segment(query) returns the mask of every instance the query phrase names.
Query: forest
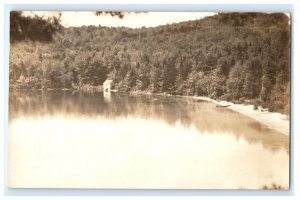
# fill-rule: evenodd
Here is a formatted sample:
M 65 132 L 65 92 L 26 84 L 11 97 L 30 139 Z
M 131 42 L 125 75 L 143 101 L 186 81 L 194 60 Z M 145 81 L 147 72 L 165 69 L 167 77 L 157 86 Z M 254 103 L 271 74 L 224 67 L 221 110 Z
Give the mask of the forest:
M 151 28 L 139 28 L 92 26 L 73 27 L 65 28 L 59 24 L 59 19 L 54 18 L 46 20 L 37 17 L 31 18 L 22 16 L 21 12 L 11 12 L 10 21 L 10 48 L 9 71 L 9 89 L 74 89 L 79 90 L 83 88 L 98 87 L 107 79 L 112 79 L 114 83 L 114 88 L 120 92 L 136 91 L 176 95 L 203 96 L 240 103 L 250 103 L 262 106 L 272 111 L 290 114 L 290 32 L 289 17 L 282 13 L 221 13 L 198 20 L 169 24 Z

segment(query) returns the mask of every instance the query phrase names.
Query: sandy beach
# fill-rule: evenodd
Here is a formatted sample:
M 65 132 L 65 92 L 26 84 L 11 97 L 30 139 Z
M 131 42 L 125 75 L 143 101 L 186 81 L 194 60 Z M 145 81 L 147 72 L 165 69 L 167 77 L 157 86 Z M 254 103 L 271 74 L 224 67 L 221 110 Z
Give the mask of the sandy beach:
M 235 111 L 245 115 L 258 121 L 263 124 L 267 125 L 269 128 L 274 129 L 286 135 L 290 135 L 290 122 L 287 115 L 284 115 L 280 113 L 257 110 L 253 110 L 253 105 L 237 104 L 231 103 L 233 102 L 222 101 L 218 101 L 211 99 L 207 97 L 191 97 L 194 99 L 198 99 L 208 101 L 214 103 L 218 105 L 229 105 L 227 108 Z

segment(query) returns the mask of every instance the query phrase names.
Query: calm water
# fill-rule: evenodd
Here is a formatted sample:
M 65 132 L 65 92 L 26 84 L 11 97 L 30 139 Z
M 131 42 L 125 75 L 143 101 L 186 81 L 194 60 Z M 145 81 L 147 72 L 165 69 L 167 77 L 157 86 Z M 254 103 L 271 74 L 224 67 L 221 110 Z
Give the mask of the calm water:
M 269 188 L 278 185 L 285 188 L 289 188 L 289 137 L 273 130 L 249 118 L 225 108 L 217 108 L 212 103 L 180 97 L 169 97 L 150 95 L 131 95 L 120 93 L 105 94 L 101 93 L 82 93 L 70 91 L 50 91 L 46 92 L 36 91 L 10 91 L 9 106 L 9 185 L 15 187 L 68 187 L 139 188 L 225 188 L 234 189 L 243 188 L 260 189 L 265 186 Z

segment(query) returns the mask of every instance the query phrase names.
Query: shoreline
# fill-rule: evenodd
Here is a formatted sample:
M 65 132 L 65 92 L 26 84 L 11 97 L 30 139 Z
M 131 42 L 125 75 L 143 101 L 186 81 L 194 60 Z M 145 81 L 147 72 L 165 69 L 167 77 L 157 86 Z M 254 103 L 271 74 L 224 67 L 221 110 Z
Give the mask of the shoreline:
M 255 110 L 253 109 L 253 105 L 249 104 L 248 105 L 244 104 L 235 104 L 231 102 L 225 101 L 219 101 L 212 99 L 208 97 L 200 96 L 191 96 L 173 95 L 160 93 L 142 92 L 141 91 L 135 92 L 129 92 L 129 93 L 134 94 L 145 94 L 152 95 L 169 96 L 173 96 L 193 99 L 197 100 L 201 100 L 210 102 L 220 106 L 221 107 L 225 107 L 255 120 L 262 124 L 266 125 L 269 128 L 277 131 L 285 135 L 289 136 L 290 134 L 290 121 L 288 118 L 288 116 L 277 112 L 272 112 L 260 110 Z
M 265 125 L 269 128 L 277 131 L 285 135 L 289 136 L 290 134 L 290 122 L 287 118 L 287 115 L 281 114 L 281 113 L 265 111 L 255 110 L 253 109 L 253 105 L 239 104 L 235 104 L 231 102 L 225 101 L 217 101 L 207 97 L 190 97 L 194 99 L 208 101 L 220 106 L 229 105 L 227 108 L 249 117 Z M 184 97 L 188 97 L 190 96 L 186 96 Z

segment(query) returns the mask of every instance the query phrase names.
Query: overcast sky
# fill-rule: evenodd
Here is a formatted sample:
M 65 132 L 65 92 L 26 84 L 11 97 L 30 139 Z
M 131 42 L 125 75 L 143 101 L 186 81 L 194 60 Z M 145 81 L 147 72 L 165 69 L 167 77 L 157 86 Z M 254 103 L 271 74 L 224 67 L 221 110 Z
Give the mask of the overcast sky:
M 212 12 L 156 12 L 140 13 L 136 14 L 132 13 L 127 14 L 122 20 L 117 17 L 111 17 L 110 15 L 106 15 L 96 16 L 93 12 L 79 11 L 73 12 L 75 11 L 63 11 L 61 18 L 61 24 L 66 27 L 75 26 L 89 25 L 113 26 L 122 26 L 134 28 L 139 28 L 143 26 L 148 27 L 153 27 L 161 25 L 175 23 L 184 21 L 200 19 L 206 16 L 210 16 L 216 14 Z M 52 16 L 58 16 L 60 12 L 52 11 L 24 11 L 23 14 L 27 16 L 32 16 L 36 15 L 45 17 L 46 18 Z

